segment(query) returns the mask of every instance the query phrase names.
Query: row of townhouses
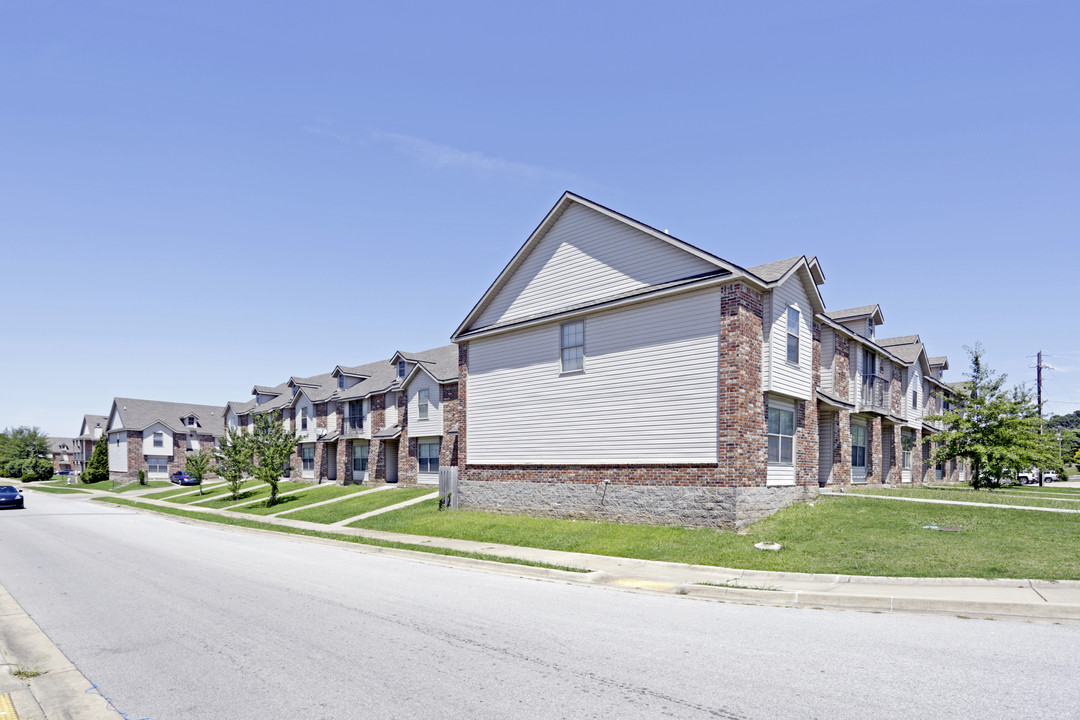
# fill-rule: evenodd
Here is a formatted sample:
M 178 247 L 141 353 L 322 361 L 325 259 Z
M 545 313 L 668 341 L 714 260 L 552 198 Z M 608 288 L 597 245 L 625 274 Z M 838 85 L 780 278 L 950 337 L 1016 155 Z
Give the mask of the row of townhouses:
M 110 470 L 118 478 L 133 479 L 140 468 L 156 478 L 182 468 L 187 453 L 212 446 L 227 428 L 249 429 L 258 415 L 270 413 L 301 437 L 298 451 L 286 473 L 296 480 L 343 483 L 436 483 L 440 468 L 455 468 L 460 507 L 559 516 L 738 528 L 830 486 L 964 480 L 964 467 L 932 463 L 934 416 L 956 393 L 944 379 L 948 359 L 929 355 L 918 335 L 880 337 L 885 318 L 878 304 L 828 312 L 819 291 L 826 279 L 817 258 L 803 256 L 745 268 L 570 192 L 565 193 L 454 331 L 451 345 L 288 380 L 274 386 L 254 385 L 251 399 L 213 407 L 116 398 L 108 416 L 86 415 L 73 449 L 76 468 L 83 466 L 95 442 L 108 441 Z

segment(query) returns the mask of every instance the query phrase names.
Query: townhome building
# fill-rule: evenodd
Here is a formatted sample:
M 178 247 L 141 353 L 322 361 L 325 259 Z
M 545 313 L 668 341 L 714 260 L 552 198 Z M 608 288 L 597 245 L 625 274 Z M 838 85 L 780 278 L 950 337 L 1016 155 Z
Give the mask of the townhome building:
M 96 444 L 102 437 L 108 420 L 107 416 L 87 414 L 83 418 L 78 435 L 74 440 L 74 470 L 79 473 L 83 472 Z
M 311 377 L 293 377 L 278 386 L 254 386 L 254 400 L 227 403 L 225 425 L 239 429 L 251 428 L 254 416 L 270 412 L 300 436 L 300 443 L 288 471 L 291 478 L 317 482 L 358 483 L 437 483 L 439 465 L 456 464 L 457 402 L 457 347 L 450 345 L 417 353 L 397 352 L 389 359 L 357 366 L 337 365 L 331 372 Z
M 108 417 L 104 434 L 107 439 L 110 477 L 118 481 L 131 481 L 137 479 L 139 470 L 144 470 L 149 479 L 165 479 L 169 474 L 185 469 L 187 453 L 202 451 L 211 452 L 224 433 L 224 407 L 117 397 L 113 400 Z
M 48 440 L 53 469 L 54 474 L 62 472 L 69 473 L 73 471 L 75 467 L 75 448 L 76 444 L 74 438 L 49 437 Z
M 814 497 L 821 483 L 896 482 L 924 477 L 915 459 L 922 415 L 905 411 L 902 394 L 908 385 L 918 390 L 919 414 L 928 396 L 923 381 L 933 373 L 923 354 L 912 357 L 906 342 L 887 348 L 873 343 L 873 325 L 883 319 L 876 305 L 833 317 L 826 310 L 818 288 L 826 281 L 817 258 L 802 256 L 744 268 L 587 199 L 566 192 L 475 305 L 452 336 L 459 353 L 459 396 L 465 419 L 458 436 L 460 507 L 560 516 L 739 528 L 791 503 Z

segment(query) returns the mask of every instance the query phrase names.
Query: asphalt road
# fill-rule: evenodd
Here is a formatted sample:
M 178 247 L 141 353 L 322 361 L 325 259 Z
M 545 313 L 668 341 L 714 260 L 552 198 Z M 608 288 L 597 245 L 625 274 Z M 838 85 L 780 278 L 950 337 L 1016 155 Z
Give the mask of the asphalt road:
M 743 606 L 526 579 L 388 557 L 318 544 L 187 524 L 67 497 L 29 493 L 26 511 L 0 511 L 0 582 L 88 677 L 132 719 L 513 718 L 749 718 L 1074 717 L 1080 714 L 1080 627 L 929 617 Z

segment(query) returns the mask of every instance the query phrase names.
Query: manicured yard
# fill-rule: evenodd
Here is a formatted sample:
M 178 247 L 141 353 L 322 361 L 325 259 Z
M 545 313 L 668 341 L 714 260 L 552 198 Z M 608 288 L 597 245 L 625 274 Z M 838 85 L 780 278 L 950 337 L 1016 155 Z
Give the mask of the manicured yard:
M 53 487 L 37 485 L 33 485 L 28 488 L 36 491 L 57 494 L 87 494 L 87 491 L 80 489 L 76 486 L 70 487 Z
M 172 496 L 164 499 L 170 502 L 185 504 L 193 503 L 216 498 L 228 497 L 230 493 L 229 489 L 227 485 L 220 485 L 216 487 L 208 489 L 204 489 L 202 494 L 200 495 L 197 487 L 187 487 L 186 489 L 189 493 L 194 491 L 194 494 L 180 494 L 174 492 Z M 245 490 L 262 485 L 256 480 L 247 480 L 241 486 L 240 500 L 234 500 L 231 504 L 242 502 L 245 498 Z M 153 496 L 148 496 L 154 499 L 158 499 Z
M 1075 494 L 1051 492 L 1037 493 L 1018 491 L 1011 487 L 989 490 L 975 490 L 956 488 L 941 489 L 917 488 L 866 488 L 861 487 L 848 490 L 849 495 L 878 495 L 964 502 L 970 502 L 1080 510 L 1080 493 Z
M 813 505 L 797 504 L 749 527 L 744 534 L 717 530 L 632 525 L 503 515 L 464 510 L 438 511 L 436 499 L 351 524 L 355 527 L 627 557 L 749 569 L 881 576 L 1080 579 L 1080 518 L 1072 515 L 1018 510 L 879 501 L 853 497 L 821 497 Z M 782 543 L 783 549 L 777 552 L 758 551 L 752 545 L 765 541 Z M 957 532 L 923 529 L 931 525 L 962 528 Z
M 122 493 L 140 490 L 147 490 L 155 488 L 171 487 L 170 481 L 158 480 L 154 481 L 149 481 L 144 485 L 137 482 L 131 483 L 111 489 L 112 492 Z
M 92 483 L 84 483 L 73 480 L 69 484 L 67 478 L 60 478 L 62 479 L 53 480 L 42 483 L 35 483 L 31 486 L 68 487 L 85 489 L 106 490 L 110 490 L 113 486 L 113 480 L 105 480 Z
M 228 494 L 219 495 L 214 499 L 203 502 L 199 502 L 192 507 L 199 508 L 211 508 L 220 509 L 239 504 L 246 500 L 251 501 L 268 498 L 270 494 L 270 486 L 263 485 L 257 488 L 244 491 L 240 493 L 240 500 L 234 499 Z M 289 481 L 283 481 L 278 483 L 278 494 L 310 486 L 309 484 Z
M 198 492 L 199 487 L 193 486 L 178 486 L 170 484 L 173 488 L 166 491 L 149 494 L 143 497 L 151 499 L 166 499 L 192 492 Z M 206 482 L 202 486 L 204 494 L 210 494 L 213 492 L 217 492 L 223 489 L 227 489 L 227 485 L 216 481 Z
M 278 498 L 280 502 L 268 508 L 263 501 L 233 509 L 233 511 L 256 515 L 268 515 L 286 511 L 292 508 L 299 508 L 307 505 L 353 494 L 366 489 L 361 486 L 353 485 L 348 486 L 330 485 L 312 486 L 309 490 Z
M 280 516 L 284 518 L 326 524 L 337 522 L 378 509 L 409 500 L 434 491 L 430 488 L 402 487 L 374 492 L 364 492 L 357 496 L 335 503 L 290 513 Z

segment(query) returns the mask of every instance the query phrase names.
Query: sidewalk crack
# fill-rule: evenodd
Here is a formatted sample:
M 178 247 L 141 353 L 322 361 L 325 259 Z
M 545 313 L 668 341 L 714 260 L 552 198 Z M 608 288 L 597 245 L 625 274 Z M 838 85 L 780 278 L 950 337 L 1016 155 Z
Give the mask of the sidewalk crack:
M 1043 601 L 1047 603 L 1049 602 L 1046 597 L 1042 595 L 1034 585 L 1029 581 L 1029 586 Z

